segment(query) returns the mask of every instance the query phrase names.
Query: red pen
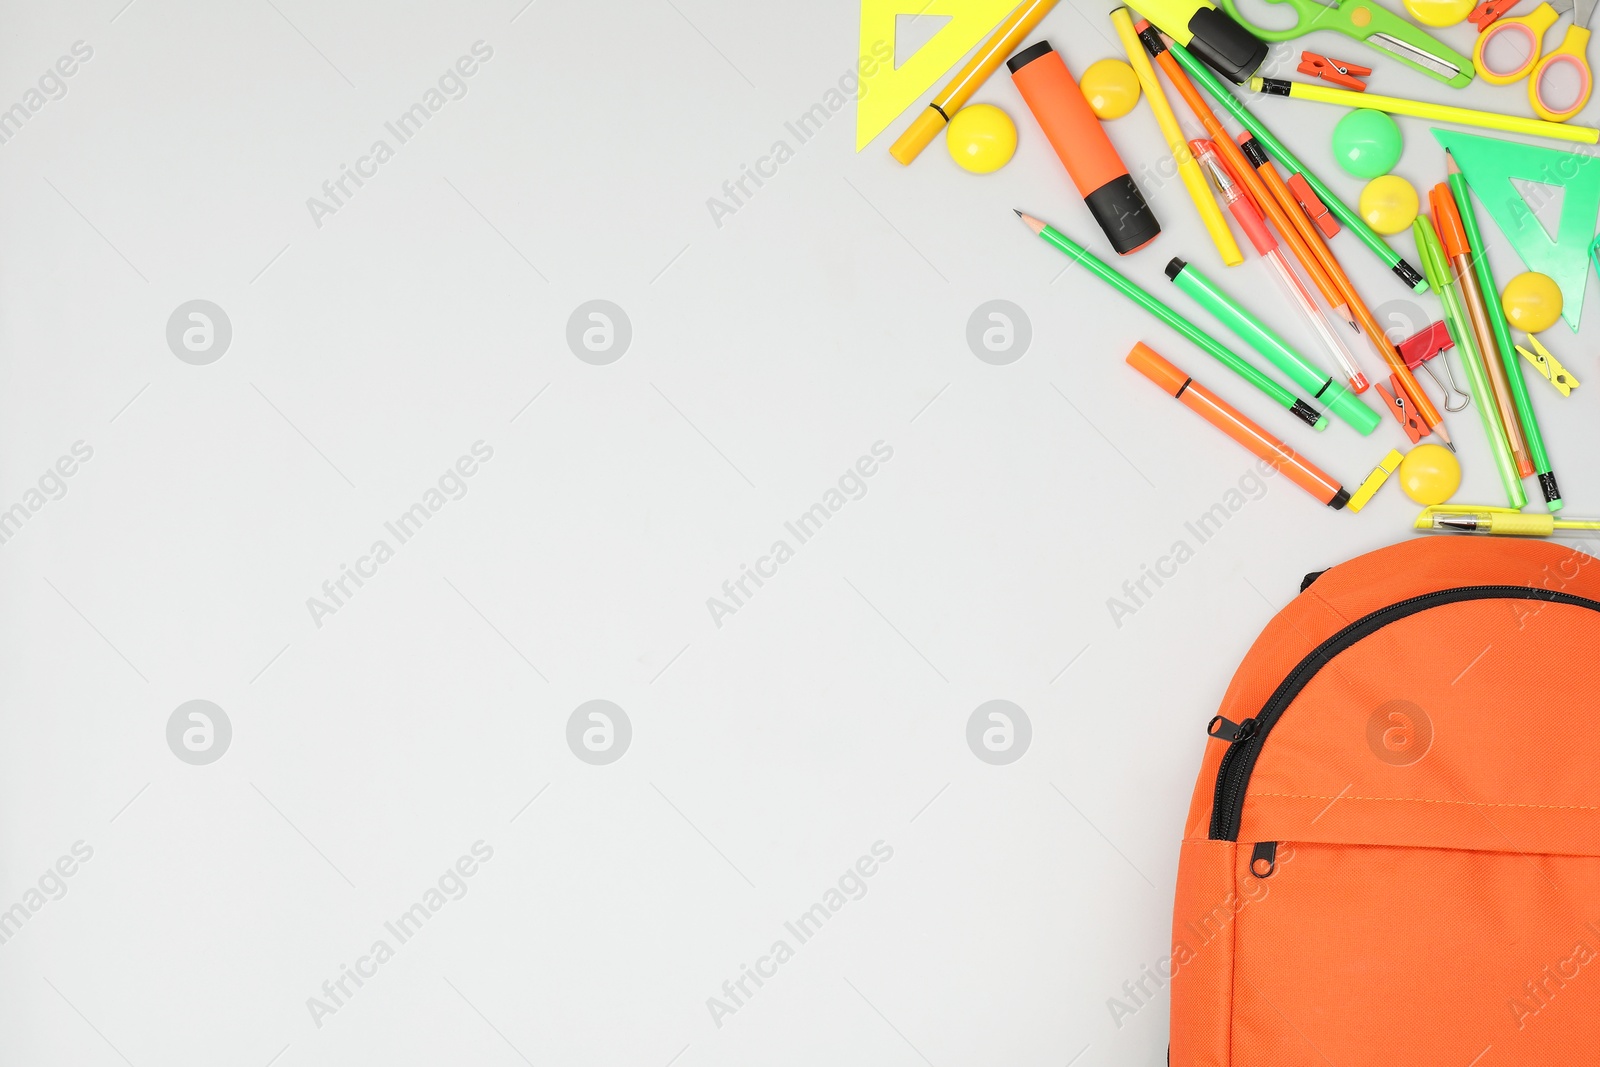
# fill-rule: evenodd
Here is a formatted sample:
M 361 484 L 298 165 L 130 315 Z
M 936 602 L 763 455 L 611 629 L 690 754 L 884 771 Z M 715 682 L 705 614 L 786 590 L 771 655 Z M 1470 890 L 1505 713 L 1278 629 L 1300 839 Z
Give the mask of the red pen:
M 1268 228 L 1257 206 L 1225 166 L 1211 140 L 1195 139 L 1190 142 L 1190 150 L 1215 183 L 1228 208 L 1254 248 L 1271 265 L 1286 294 L 1316 331 L 1345 375 L 1352 391 L 1358 393 L 1365 391 L 1371 385 L 1354 361 L 1354 357 L 1317 305 L 1315 298 L 1296 273 Z

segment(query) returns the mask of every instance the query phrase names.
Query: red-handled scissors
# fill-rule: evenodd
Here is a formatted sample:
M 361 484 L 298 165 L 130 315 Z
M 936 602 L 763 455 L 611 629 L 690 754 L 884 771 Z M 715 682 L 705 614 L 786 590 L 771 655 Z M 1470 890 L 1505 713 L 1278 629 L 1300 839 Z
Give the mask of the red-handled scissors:
M 1474 53 L 1474 64 L 1480 76 L 1490 84 L 1506 85 L 1525 77 L 1529 78 L 1529 99 L 1536 114 L 1547 121 L 1563 122 L 1577 114 L 1586 103 L 1592 90 L 1593 78 L 1586 56 L 1590 32 L 1586 27 L 1596 5 L 1596 0 L 1546 0 L 1526 16 L 1498 18 L 1478 36 Z M 1565 107 L 1555 107 L 1545 96 L 1545 80 L 1555 69 L 1565 67 L 1578 77 L 1579 87 L 1575 102 Z M 1495 39 L 1525 54 L 1525 58 L 1512 69 L 1495 69 L 1488 64 L 1487 49 Z M 1561 16 L 1573 12 L 1573 19 L 1559 47 L 1541 56 L 1542 38 Z M 1502 40 L 1509 33 L 1511 41 Z

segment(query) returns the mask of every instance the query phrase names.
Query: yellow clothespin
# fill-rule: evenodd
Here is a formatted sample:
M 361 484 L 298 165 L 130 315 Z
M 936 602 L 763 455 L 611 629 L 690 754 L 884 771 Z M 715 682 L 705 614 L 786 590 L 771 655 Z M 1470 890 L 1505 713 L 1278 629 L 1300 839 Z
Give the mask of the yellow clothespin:
M 1537 338 L 1530 334 L 1527 341 L 1534 347 L 1534 353 L 1521 346 L 1516 346 L 1516 350 L 1532 364 L 1564 396 L 1570 396 L 1572 390 L 1581 384 L 1541 343 Z
M 1382 485 L 1399 466 L 1403 457 L 1399 450 L 1391 450 L 1351 496 L 1347 504 L 1349 510 L 1358 512 L 1367 504 Z

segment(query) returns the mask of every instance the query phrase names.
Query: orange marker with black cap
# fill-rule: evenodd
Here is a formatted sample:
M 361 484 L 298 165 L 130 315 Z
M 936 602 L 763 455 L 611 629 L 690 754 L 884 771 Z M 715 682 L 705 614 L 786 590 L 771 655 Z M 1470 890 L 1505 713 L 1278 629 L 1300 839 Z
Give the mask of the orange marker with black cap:
M 1288 476 L 1290 480 L 1324 504 L 1336 510 L 1344 508 L 1351 495 L 1338 482 L 1302 457 L 1289 446 L 1140 341 L 1127 355 L 1126 363 L 1262 460 Z
M 1151 242 L 1160 232 L 1160 226 L 1060 55 L 1046 42 L 1038 42 L 1007 60 L 1013 81 L 1116 253 L 1124 256 Z

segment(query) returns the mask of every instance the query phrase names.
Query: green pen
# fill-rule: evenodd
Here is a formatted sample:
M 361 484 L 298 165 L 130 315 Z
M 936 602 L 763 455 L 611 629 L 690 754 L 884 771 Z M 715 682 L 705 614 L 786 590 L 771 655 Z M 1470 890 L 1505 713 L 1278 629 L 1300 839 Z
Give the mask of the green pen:
M 1522 361 L 1518 359 L 1488 260 L 1487 248 L 1481 237 L 1469 188 L 1452 155 L 1446 150 L 1448 184 L 1453 194 L 1466 236 L 1488 316 L 1499 351 L 1498 355 L 1505 367 L 1511 393 L 1528 449 L 1528 458 L 1532 463 L 1549 511 L 1560 511 L 1564 506 L 1522 372 Z
M 1299 161 L 1217 78 L 1208 67 L 1182 46 L 1172 41 L 1168 48 L 1191 78 L 1197 82 L 1265 147 L 1269 154 L 1291 172 L 1300 174 L 1334 215 L 1378 256 L 1406 286 L 1421 294 L 1430 288 L 1424 276 L 1398 254 L 1353 211 Z
M 1210 336 L 1163 302 L 1097 258 L 1080 244 L 1041 220 L 1014 209 L 1015 214 L 1038 236 L 1179 333 L 1319 432 L 1327 427 L 1327 417 Z
M 1250 312 L 1224 293 L 1212 282 L 1182 259 L 1175 256 L 1165 268 L 1168 278 L 1276 366 L 1285 375 L 1325 404 L 1329 412 L 1345 421 L 1364 436 L 1372 433 L 1381 422 L 1381 416 L 1330 376 L 1325 374 L 1290 347 L 1273 331 Z
M 1428 281 L 1439 295 L 1444 305 L 1444 320 L 1467 374 L 1484 430 L 1507 495 L 1510 508 L 1521 509 L 1528 501 L 1487 377 L 1460 295 L 1455 290 L 1443 248 L 1428 216 L 1420 215 L 1413 221 L 1412 230 Z

